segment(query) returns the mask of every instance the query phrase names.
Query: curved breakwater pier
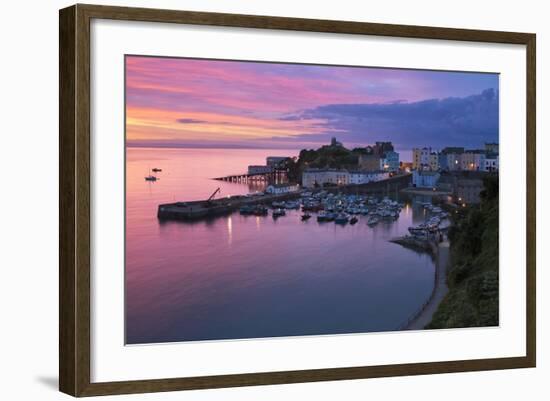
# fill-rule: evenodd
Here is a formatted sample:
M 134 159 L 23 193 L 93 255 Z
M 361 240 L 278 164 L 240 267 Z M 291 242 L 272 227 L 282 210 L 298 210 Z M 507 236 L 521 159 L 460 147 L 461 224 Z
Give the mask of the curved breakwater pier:
M 282 194 L 246 196 L 240 195 L 217 199 L 211 201 L 205 200 L 185 202 L 178 202 L 167 204 L 162 204 L 158 206 L 157 218 L 161 219 L 172 220 L 195 220 L 227 214 L 232 212 L 243 206 L 250 205 L 267 204 L 276 201 L 280 201 L 298 198 L 302 191 L 291 192 L 293 193 Z

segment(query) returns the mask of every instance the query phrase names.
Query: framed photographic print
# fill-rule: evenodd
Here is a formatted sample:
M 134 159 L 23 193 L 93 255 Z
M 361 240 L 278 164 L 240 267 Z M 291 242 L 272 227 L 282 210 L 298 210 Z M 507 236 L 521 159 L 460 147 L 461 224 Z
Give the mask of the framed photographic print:
M 531 367 L 535 367 L 535 34 L 83 5 L 60 10 L 60 391 L 76 396 L 85 396 Z

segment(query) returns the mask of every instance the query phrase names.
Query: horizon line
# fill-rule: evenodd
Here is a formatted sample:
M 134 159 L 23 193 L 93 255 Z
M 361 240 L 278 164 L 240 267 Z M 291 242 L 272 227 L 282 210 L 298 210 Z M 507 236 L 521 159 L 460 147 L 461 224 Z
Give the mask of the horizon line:
M 171 143 L 167 144 L 149 143 L 133 143 L 129 141 L 125 141 L 125 147 L 132 148 L 146 148 L 169 149 L 231 149 L 270 150 L 315 150 L 331 144 L 323 143 L 316 145 L 317 147 L 306 146 L 288 147 L 266 146 L 234 145 L 224 145 L 220 144 L 216 145 L 186 144 L 177 144 Z M 403 152 L 411 152 L 416 148 L 432 147 L 429 145 L 420 145 L 409 148 L 403 148 L 405 149 L 395 148 L 396 153 Z M 350 147 L 342 146 L 348 150 L 352 150 L 356 148 L 364 148 L 368 146 L 372 146 L 370 143 L 365 145 L 361 145 Z M 480 147 L 476 147 L 462 146 L 466 149 L 483 149 Z M 448 147 L 457 147 L 457 145 L 446 146 L 439 148 L 441 149 Z M 432 148 L 435 149 L 440 149 L 438 148 Z

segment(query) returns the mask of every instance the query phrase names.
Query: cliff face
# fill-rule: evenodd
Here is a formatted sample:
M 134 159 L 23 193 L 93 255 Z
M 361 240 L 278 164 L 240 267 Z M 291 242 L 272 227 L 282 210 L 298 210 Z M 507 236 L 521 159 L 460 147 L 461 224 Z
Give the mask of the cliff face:
M 495 326 L 499 324 L 498 317 L 499 283 L 498 232 L 499 225 L 498 188 L 498 176 L 491 176 L 484 179 L 484 189 L 481 194 L 482 201 L 480 205 L 472 206 L 459 210 L 454 216 L 454 224 L 449 234 L 451 245 L 451 262 L 447 280 L 450 291 L 440 305 L 431 322 L 426 328 L 449 328 Z

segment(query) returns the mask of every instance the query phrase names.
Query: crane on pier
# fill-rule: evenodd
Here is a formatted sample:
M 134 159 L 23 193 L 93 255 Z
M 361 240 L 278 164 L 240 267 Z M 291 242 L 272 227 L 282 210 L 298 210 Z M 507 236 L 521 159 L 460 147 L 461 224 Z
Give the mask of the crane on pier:
M 210 196 L 206 201 L 207 204 L 210 204 L 215 195 L 221 191 L 220 187 L 218 187 Z

